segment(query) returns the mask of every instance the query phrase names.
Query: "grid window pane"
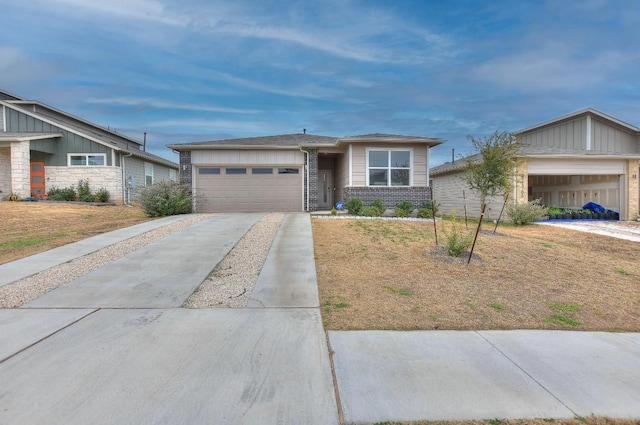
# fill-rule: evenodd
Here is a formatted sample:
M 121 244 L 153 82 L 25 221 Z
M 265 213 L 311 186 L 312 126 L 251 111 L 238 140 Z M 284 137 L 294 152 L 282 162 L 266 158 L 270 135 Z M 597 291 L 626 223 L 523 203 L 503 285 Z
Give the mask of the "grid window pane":
M 409 186 L 409 171 L 411 170 L 405 169 L 391 169 L 391 186 Z
M 252 174 L 273 174 L 273 168 L 252 168 Z
M 388 167 L 388 151 L 369 151 L 369 167 Z
M 369 169 L 369 185 L 374 186 L 387 186 L 388 183 L 387 178 L 387 169 Z
M 104 156 L 89 155 L 88 158 L 88 165 L 93 166 L 104 166 Z
M 299 169 L 297 168 L 279 168 L 278 170 L 278 174 L 299 174 Z
M 391 167 L 398 168 L 410 168 L 410 151 L 391 151 Z
M 227 168 L 226 170 L 226 174 L 231 175 L 235 175 L 246 174 L 246 168 Z
M 219 175 L 220 173 L 220 168 L 212 168 L 206 167 L 208 168 L 199 168 L 198 170 L 199 174 L 205 175 L 206 174 L 215 175 Z

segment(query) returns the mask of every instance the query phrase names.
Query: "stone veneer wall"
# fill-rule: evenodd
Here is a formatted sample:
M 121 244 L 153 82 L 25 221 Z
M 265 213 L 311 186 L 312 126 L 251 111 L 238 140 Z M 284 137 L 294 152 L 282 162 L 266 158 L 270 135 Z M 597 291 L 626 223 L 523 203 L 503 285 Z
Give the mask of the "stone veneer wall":
M 0 148 L 0 199 L 3 199 L 11 193 L 11 161 L 10 148 Z
M 71 186 L 76 187 L 79 180 L 88 180 L 90 189 L 95 192 L 101 188 L 107 189 L 110 195 L 110 202 L 123 203 L 123 194 L 121 169 L 118 167 L 75 167 L 53 166 L 45 166 L 45 177 L 46 183 L 45 188 L 47 192 L 53 187 L 64 188 Z
M 11 188 L 11 193 L 15 193 L 22 199 L 31 195 L 30 190 L 30 141 L 23 141 L 21 142 L 12 142 L 10 150 Z
M 376 198 L 381 198 L 387 208 L 394 208 L 400 201 L 411 201 L 417 209 L 421 207 L 424 202 L 430 198 L 430 187 L 392 187 L 382 186 L 380 187 L 372 186 L 370 187 L 344 187 L 344 195 L 345 203 L 351 198 L 356 197 L 361 199 L 365 206 L 371 204 Z
M 636 220 L 640 215 L 640 161 L 633 159 L 631 160 L 627 160 L 626 181 L 628 197 L 627 198 L 627 216 L 621 219 L 630 220 Z

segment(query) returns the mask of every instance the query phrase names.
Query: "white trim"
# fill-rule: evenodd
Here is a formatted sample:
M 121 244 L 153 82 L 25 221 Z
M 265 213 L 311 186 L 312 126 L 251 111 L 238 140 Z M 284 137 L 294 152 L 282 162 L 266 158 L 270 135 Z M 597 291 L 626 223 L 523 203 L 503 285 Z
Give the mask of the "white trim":
M 145 161 L 144 164 L 145 188 L 147 186 L 153 185 L 154 181 L 154 170 L 153 163 Z M 147 174 L 147 165 L 149 165 L 151 169 L 151 175 L 150 173 L 151 179 L 151 184 L 148 184 L 147 181 L 147 176 L 150 174 Z
M 67 153 L 67 166 L 72 167 L 96 167 L 100 166 L 104 167 L 108 166 L 107 161 L 106 153 Z M 81 156 L 85 157 L 86 161 L 86 165 L 77 165 L 71 164 L 71 156 Z M 89 163 L 89 156 L 94 157 L 103 157 L 103 164 L 99 165 L 93 165 Z
M 431 186 L 430 181 L 430 173 L 429 169 L 430 155 L 430 147 L 426 147 L 426 186 L 429 187 Z
M 591 142 L 592 128 L 592 124 L 591 115 L 587 115 L 586 120 L 586 142 L 585 146 L 587 151 L 591 150 Z
M 7 132 L 6 119 L 5 107 L 6 106 L 2 105 L 2 112 L 3 128 L 3 132 Z
M 353 145 L 349 143 L 348 148 L 349 146 L 348 153 L 348 186 L 351 187 L 353 186 L 353 158 L 352 160 L 353 154 L 352 149 Z
M 401 148 L 367 147 L 365 150 L 365 186 L 369 187 L 369 152 L 374 151 L 384 151 L 388 152 L 388 160 L 389 160 L 387 168 L 389 171 L 387 178 L 387 185 L 383 187 L 409 187 L 413 186 L 414 157 L 413 152 L 413 148 L 406 148 L 408 147 Z M 391 185 L 391 172 L 390 172 L 392 168 L 399 169 L 408 169 L 406 168 L 391 167 L 390 156 L 392 151 L 407 151 L 410 153 L 409 172 L 409 185 Z M 382 169 L 379 167 L 374 167 L 377 169 Z

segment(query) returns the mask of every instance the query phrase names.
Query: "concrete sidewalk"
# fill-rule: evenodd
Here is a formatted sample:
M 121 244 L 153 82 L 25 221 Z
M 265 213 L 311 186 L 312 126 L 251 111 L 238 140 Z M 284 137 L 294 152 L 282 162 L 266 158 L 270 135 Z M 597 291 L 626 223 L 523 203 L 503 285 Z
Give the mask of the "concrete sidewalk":
M 335 395 L 339 393 L 345 423 L 371 423 L 387 421 L 488 419 L 497 418 L 568 418 L 593 415 L 640 419 L 640 333 L 540 331 L 328 331 L 328 345 L 320 315 L 310 222 L 307 214 L 287 214 L 261 272 L 248 309 L 180 309 L 181 301 L 259 218 L 260 214 L 219 214 L 211 220 L 188 227 L 71 283 L 66 291 L 53 291 L 23 308 L 0 310 L 0 423 L 64 424 L 176 423 L 215 424 L 339 424 L 339 411 Z M 69 245 L 59 258 L 52 252 L 41 254 L 39 265 L 68 260 L 72 253 L 100 249 L 96 241 Z M 137 227 L 98 239 L 106 243 L 145 230 Z M 329 351 L 333 352 L 337 389 L 333 383 Z M 24 273 L 24 266 L 3 269 Z

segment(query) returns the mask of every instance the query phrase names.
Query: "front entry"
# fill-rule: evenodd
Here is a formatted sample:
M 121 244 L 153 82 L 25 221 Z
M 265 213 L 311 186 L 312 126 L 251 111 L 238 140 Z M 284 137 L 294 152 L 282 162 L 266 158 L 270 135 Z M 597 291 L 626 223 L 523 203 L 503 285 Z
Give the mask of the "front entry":
M 30 176 L 31 196 L 37 198 L 46 198 L 45 179 L 45 162 L 34 162 L 36 161 L 30 163 Z
M 318 209 L 331 209 L 333 206 L 333 195 L 334 189 L 332 179 L 332 170 L 319 170 L 318 179 Z

